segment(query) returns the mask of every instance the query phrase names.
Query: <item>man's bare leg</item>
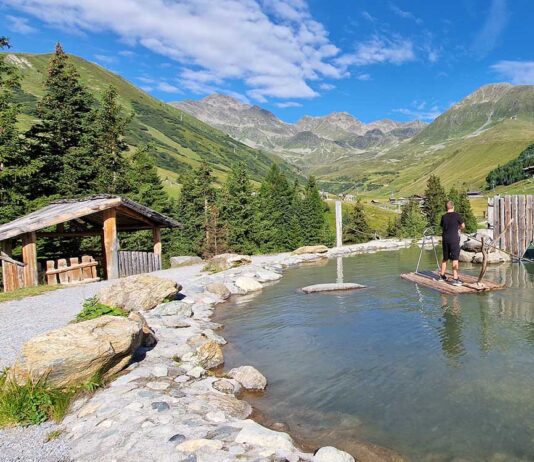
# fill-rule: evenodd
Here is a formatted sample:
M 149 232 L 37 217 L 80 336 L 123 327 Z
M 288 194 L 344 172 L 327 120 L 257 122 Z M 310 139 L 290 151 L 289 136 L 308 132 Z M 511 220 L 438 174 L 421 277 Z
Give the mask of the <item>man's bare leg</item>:
M 452 264 L 453 274 L 453 278 L 456 280 L 460 279 L 459 278 L 458 269 L 459 271 L 459 261 L 457 260 L 453 260 Z
M 447 260 L 442 260 L 441 265 L 441 270 L 440 275 L 443 276 L 446 274 L 447 266 Z

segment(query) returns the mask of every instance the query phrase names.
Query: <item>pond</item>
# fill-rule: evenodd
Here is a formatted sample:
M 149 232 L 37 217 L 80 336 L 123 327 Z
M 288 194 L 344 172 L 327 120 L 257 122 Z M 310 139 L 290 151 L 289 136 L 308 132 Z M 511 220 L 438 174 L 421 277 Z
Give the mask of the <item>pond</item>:
M 517 264 L 489 267 L 486 278 L 508 284 L 509 289 L 491 293 L 445 297 L 434 291 L 400 279 L 400 273 L 414 270 L 420 249 L 412 248 L 399 251 L 354 256 L 286 271 L 283 279 L 254 297 L 230 302 L 217 309 L 216 321 L 225 324 L 223 334 L 230 343 L 225 348 L 225 368 L 246 364 L 254 365 L 268 377 L 269 385 L 265 393 L 246 397 L 252 405 L 272 421 L 285 422 L 296 435 L 316 445 L 333 445 L 351 452 L 355 441 L 365 441 L 389 448 L 414 461 L 448 461 L 456 457 L 472 461 L 534 460 L 534 266 Z M 366 289 L 345 293 L 304 295 L 296 290 L 310 284 L 334 282 L 341 273 L 345 282 L 356 282 L 367 285 Z M 432 252 L 426 251 L 423 260 L 425 268 L 434 268 Z M 463 267 L 467 273 L 478 274 L 479 267 Z

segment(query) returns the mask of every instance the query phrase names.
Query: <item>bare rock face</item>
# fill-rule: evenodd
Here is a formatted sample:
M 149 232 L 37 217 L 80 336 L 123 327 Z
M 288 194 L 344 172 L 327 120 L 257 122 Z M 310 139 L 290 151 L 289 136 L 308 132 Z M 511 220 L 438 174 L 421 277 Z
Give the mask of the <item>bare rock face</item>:
M 170 258 L 170 264 L 172 268 L 180 267 L 184 266 L 188 266 L 196 264 L 202 263 L 202 259 L 200 257 L 196 256 L 176 256 Z
M 128 312 L 133 311 L 151 310 L 159 304 L 167 300 L 175 298 L 182 287 L 174 281 L 145 274 L 127 277 L 119 280 L 112 285 L 102 289 L 97 293 L 96 297 L 99 302 L 103 304 L 120 308 Z
M 267 380 L 258 370 L 251 366 L 244 366 L 236 368 L 229 371 L 228 376 L 234 379 L 242 385 L 245 389 L 254 390 L 262 390 L 266 388 L 267 384 Z
M 314 246 L 304 246 L 299 248 L 292 252 L 295 255 L 300 255 L 310 253 L 325 253 L 328 251 L 328 247 L 327 247 L 323 245 L 318 245 Z
M 94 319 L 66 326 L 62 328 L 53 330 L 29 340 L 22 348 L 22 356 L 9 371 L 9 378 L 22 386 L 29 378 L 35 381 L 46 378 L 47 384 L 60 388 L 77 385 L 87 381 L 97 374 L 101 374 L 105 378 L 112 376 L 128 365 L 134 353 L 143 341 L 143 321 L 114 316 L 103 316 Z
M 208 341 L 197 348 L 197 355 L 200 365 L 205 369 L 211 369 L 219 366 L 224 363 L 224 358 L 222 350 L 219 344 L 214 341 Z
M 220 282 L 214 282 L 206 285 L 206 290 L 211 293 L 218 295 L 224 300 L 228 299 L 231 295 L 231 293 L 227 286 L 224 283 Z
M 221 254 L 214 257 L 209 260 L 208 265 L 222 271 L 235 267 L 251 263 L 252 261 L 250 257 L 248 256 L 229 253 Z

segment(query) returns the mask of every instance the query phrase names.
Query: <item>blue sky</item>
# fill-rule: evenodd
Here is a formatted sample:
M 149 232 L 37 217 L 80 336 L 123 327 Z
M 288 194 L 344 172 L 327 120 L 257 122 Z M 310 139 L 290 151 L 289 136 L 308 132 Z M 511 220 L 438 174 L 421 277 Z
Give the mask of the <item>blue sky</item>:
M 56 41 L 60 40 L 66 50 L 107 67 L 164 101 L 198 98 L 214 92 L 226 93 L 271 110 L 284 121 L 292 122 L 305 115 L 322 115 L 337 111 L 349 112 L 365 122 L 383 118 L 430 120 L 482 85 L 502 81 L 518 84 L 534 84 L 534 51 L 532 35 L 534 0 L 231 0 L 0 0 L 0 35 L 9 35 L 14 50 L 39 53 L 52 51 Z

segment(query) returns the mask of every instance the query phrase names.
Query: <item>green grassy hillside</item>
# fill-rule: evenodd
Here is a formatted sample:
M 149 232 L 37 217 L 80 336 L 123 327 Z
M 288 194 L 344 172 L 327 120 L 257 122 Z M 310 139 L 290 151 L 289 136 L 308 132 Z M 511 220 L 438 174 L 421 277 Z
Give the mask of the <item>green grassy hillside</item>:
M 197 166 L 203 161 L 208 162 L 214 170 L 214 174 L 219 181 L 223 180 L 233 163 L 244 160 L 250 170 L 253 178 L 258 181 L 265 175 L 273 162 L 279 163 L 284 170 L 289 170 L 290 166 L 274 155 L 262 152 L 244 145 L 195 118 L 152 97 L 119 76 L 98 65 L 75 56 L 70 55 L 70 59 L 77 69 L 83 82 L 96 97 L 108 86 L 113 85 L 118 91 L 120 102 L 126 110 L 134 115 L 127 130 L 126 139 L 131 147 L 150 142 L 156 146 L 156 161 L 166 188 L 173 195 L 178 192 L 177 174 L 188 168 Z M 51 55 L 45 54 L 7 53 L 8 57 L 20 70 L 22 77 L 22 91 L 19 95 L 19 101 L 23 106 L 23 115 L 20 122 L 23 128 L 28 128 L 36 116 L 35 111 L 36 103 L 43 94 L 42 84 Z

